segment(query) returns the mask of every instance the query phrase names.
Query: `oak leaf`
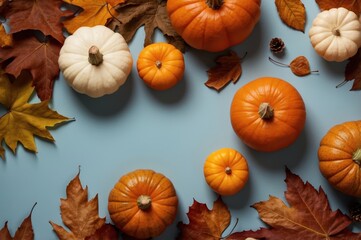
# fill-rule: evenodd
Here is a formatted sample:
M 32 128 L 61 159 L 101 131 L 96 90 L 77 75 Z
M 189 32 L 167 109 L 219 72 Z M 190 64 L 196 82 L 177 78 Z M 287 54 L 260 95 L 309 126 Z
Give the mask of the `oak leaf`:
M 321 11 L 328 10 L 332 8 L 336 8 L 343 7 L 349 10 L 355 12 L 358 16 L 361 12 L 361 1 L 359 0 L 331 0 L 333 1 L 327 0 L 316 0 L 316 4 L 317 3 L 320 10 Z
M 185 42 L 176 32 L 173 28 L 167 13 L 166 4 L 167 4 L 165 0 L 127 0 L 126 2 L 121 4 L 116 7 L 117 14 L 116 15 L 116 19 L 114 19 L 106 26 L 108 26 L 115 31 L 119 32 L 125 39 L 129 43 L 133 38 L 136 32 L 140 27 L 144 26 L 145 36 L 144 47 L 154 42 L 152 38 L 155 30 L 157 27 L 164 35 L 169 43 L 174 45 L 177 48 L 183 52 L 185 51 Z
M 308 59 L 304 56 L 298 56 L 291 61 L 290 64 L 286 64 L 279 62 L 275 60 L 270 57 L 269 58 L 270 61 L 275 64 L 284 67 L 289 67 L 294 74 L 298 76 L 304 76 L 308 75 L 313 72 L 318 72 L 318 70 L 311 70 L 310 65 Z
M 340 84 L 336 87 L 339 87 L 345 84 L 346 82 L 354 80 L 352 87 L 350 90 L 361 90 L 361 50 L 359 49 L 356 55 L 355 55 L 349 59 L 345 69 L 345 80 Z
M 208 79 L 204 84 L 208 87 L 213 88 L 218 91 L 222 89 L 231 81 L 235 84 L 237 82 L 242 73 L 242 70 L 240 62 L 242 59 L 238 56 L 236 52 L 230 51 L 229 55 L 222 56 L 218 57 L 215 61 L 217 65 L 211 68 L 207 71 Z
M 32 225 L 32 221 L 31 218 L 32 212 L 36 204 L 35 203 L 30 213 L 23 221 L 20 226 L 17 230 L 14 236 L 15 237 L 12 237 L 7 226 L 7 222 L 6 221 L 4 226 L 0 231 L 0 239 L 3 240 L 33 240 L 34 238 L 34 233 Z
M 286 177 L 285 181 L 287 185 L 287 189 L 285 193 L 285 198 L 290 206 L 288 206 L 280 199 L 271 195 L 269 200 L 256 203 L 252 205 L 258 212 L 261 219 L 270 226 L 269 230 L 264 228 L 258 231 L 267 239 L 274 240 L 278 239 L 289 240 L 301 240 L 308 239 L 319 240 L 328 239 L 333 240 L 340 239 L 361 239 L 361 234 L 352 233 L 347 229 L 352 222 L 348 216 L 343 214 L 340 210 L 332 211 L 326 195 L 321 186 L 318 191 L 308 182 L 304 183 L 300 177 L 286 168 Z
M 288 26 L 296 30 L 298 30 L 304 32 L 305 28 L 306 17 L 306 13 L 305 8 L 301 0 L 275 0 L 275 4 L 279 15 L 282 21 Z
M 80 12 L 77 12 L 75 17 L 65 20 L 63 23 L 68 32 L 72 34 L 80 27 L 84 26 L 91 27 L 98 25 L 104 25 L 115 15 L 115 11 L 113 7 L 125 1 L 126 0 L 93 0 L 91 1 L 87 0 L 65 0 L 63 1 L 81 8 Z
M 10 33 L 16 33 L 25 30 L 37 30 L 41 31 L 45 35 L 49 35 L 61 43 L 65 42 L 62 27 L 61 18 L 69 15 L 69 11 L 63 11 L 60 9 L 63 2 L 62 0 L 17 0 L 15 1 L 9 1 L 8 7 L 5 12 L 5 17 L 9 19 Z
M 0 26 L 0 46 L 1 48 L 6 47 L 12 46 L 13 45 L 12 40 L 12 36 L 11 34 L 7 34 L 7 33 L 3 25 L 1 23 Z
M 23 70 L 28 70 L 31 72 L 33 79 L 33 84 L 38 96 L 42 100 L 47 100 L 52 97 L 53 85 L 59 74 L 58 60 L 61 44 L 50 37 L 43 36 L 43 38 L 41 42 L 33 35 L 28 32 L 22 32 L 13 37 L 13 47 L 0 49 L 0 61 L 10 61 L 10 63 L 3 69 L 8 73 L 18 77 Z
M 62 220 L 64 224 L 70 231 L 69 232 L 61 226 L 51 221 L 49 221 L 60 240 L 82 240 L 95 234 L 98 229 L 102 228 L 105 223 L 105 218 L 100 218 L 98 214 L 98 194 L 92 199 L 88 201 L 88 187 L 83 188 L 79 176 L 80 170 L 77 175 L 71 180 L 67 186 L 66 191 L 67 199 L 61 199 L 61 203 L 60 208 Z
M 19 141 L 26 149 L 35 152 L 37 151 L 36 145 L 34 139 L 34 135 L 46 139 L 50 141 L 54 141 L 54 139 L 46 127 L 52 127 L 60 123 L 71 120 L 70 119 L 59 114 L 55 111 L 51 110 L 48 106 L 49 100 L 32 104 L 28 103 L 29 99 L 33 95 L 34 89 L 31 85 L 31 77 L 29 73 L 25 72 L 21 75 L 13 82 L 11 82 L 5 73 L 0 68 L 0 103 L 7 109 L 7 113 L 0 117 L 0 157 L 5 158 L 5 150 L 1 144 L 4 140 L 5 144 L 15 153 Z

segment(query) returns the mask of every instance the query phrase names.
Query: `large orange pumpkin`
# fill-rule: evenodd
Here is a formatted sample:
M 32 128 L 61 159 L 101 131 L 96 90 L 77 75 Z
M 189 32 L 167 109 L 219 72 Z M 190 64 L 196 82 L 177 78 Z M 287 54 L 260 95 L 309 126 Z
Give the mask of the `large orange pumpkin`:
M 261 0 L 167 0 L 167 10 L 172 25 L 176 31 L 191 47 L 213 52 L 217 52 L 238 44 L 244 41 L 252 32 L 260 17 L 260 10 Z
M 181 51 L 176 48 L 172 45 L 167 43 L 153 43 L 144 48 L 140 53 L 137 62 L 137 70 L 140 77 L 150 88 L 157 90 L 165 90 L 170 88 L 174 86 L 182 79 L 184 72 L 185 67 L 183 55 Z
M 319 165 L 320 170 L 323 175 L 334 188 L 348 195 L 357 197 L 361 197 L 361 171 L 360 167 L 361 161 L 361 120 L 355 121 L 345 122 L 334 126 L 327 132 L 320 142 L 320 146 L 318 151 Z
M 244 143 L 250 147 L 258 151 L 269 152 L 278 150 L 286 147 L 293 143 L 298 137 L 304 128 L 306 116 L 305 105 L 301 96 L 297 90 L 289 83 L 281 79 L 272 77 L 262 77 L 248 83 L 239 89 L 236 93 L 231 104 L 230 115 L 232 126 L 235 132 Z
M 113 223 L 124 233 L 133 237 L 141 239 L 146 239 L 160 235 L 175 219 L 178 205 L 178 199 L 173 185 L 170 180 L 160 173 L 147 169 L 140 169 L 132 172 L 128 173 L 121 177 L 109 194 L 108 203 L 108 210 Z
M 221 148 L 208 156 L 204 164 L 204 176 L 207 183 L 214 191 L 221 195 L 231 195 L 235 194 L 241 190 L 245 185 L 248 180 L 249 173 L 248 166 L 246 159 L 237 151 L 231 148 Z

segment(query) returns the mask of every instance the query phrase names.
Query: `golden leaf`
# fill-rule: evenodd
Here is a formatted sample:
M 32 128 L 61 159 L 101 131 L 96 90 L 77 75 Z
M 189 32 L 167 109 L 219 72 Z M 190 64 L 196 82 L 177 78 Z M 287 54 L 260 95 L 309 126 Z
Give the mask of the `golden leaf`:
M 0 25 L 0 47 L 7 47 L 12 46 L 12 35 L 6 33 L 4 26 L 1 23 Z
M 277 10 L 281 19 L 285 24 L 294 29 L 304 32 L 306 19 L 306 15 L 305 8 L 301 0 L 275 0 L 275 5 L 276 3 Z
M 71 120 L 70 119 L 59 114 L 48 107 L 48 100 L 33 104 L 27 103 L 34 91 L 34 87 L 32 87 L 32 80 L 31 76 L 28 72 L 24 72 L 12 83 L 4 72 L 0 68 L 0 103 L 7 109 L 7 113 L 0 117 L 0 144 L 4 140 L 7 146 L 15 153 L 19 141 L 26 149 L 35 152 L 37 151 L 36 145 L 34 139 L 34 135 L 54 142 L 54 139 L 46 127 L 52 127 L 59 123 Z M 5 158 L 5 149 L 0 145 L 0 157 Z

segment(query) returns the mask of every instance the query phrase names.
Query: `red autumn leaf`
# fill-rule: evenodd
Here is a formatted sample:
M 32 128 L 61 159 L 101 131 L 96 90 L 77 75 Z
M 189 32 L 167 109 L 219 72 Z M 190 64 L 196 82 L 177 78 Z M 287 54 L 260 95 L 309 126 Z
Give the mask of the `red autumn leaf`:
M 359 48 L 359 50 L 356 55 L 355 55 L 349 59 L 345 69 L 345 80 L 339 85 L 337 86 L 341 86 L 347 82 L 350 81 L 354 80 L 352 88 L 349 90 L 361 90 L 361 51 Z
M 104 224 L 101 228 L 97 229 L 97 230 L 92 236 L 84 238 L 86 239 L 84 240 L 110 240 L 119 239 L 119 237 L 118 233 L 116 229 L 113 225 L 109 224 Z
M 60 8 L 63 2 L 62 0 L 17 0 L 15 1 L 9 1 L 9 5 L 7 10 L 5 12 L 5 17 L 9 19 L 10 33 L 14 33 L 19 32 L 25 30 L 37 30 L 41 31 L 45 35 L 51 35 L 55 39 L 61 43 L 63 43 L 64 39 L 62 28 L 63 27 L 60 20 L 61 18 L 69 15 L 68 11 L 62 11 Z
M 11 235 L 9 231 L 7 226 L 7 222 L 6 221 L 4 226 L 0 231 L 0 239 L 3 240 L 32 240 L 34 239 L 34 235 L 31 218 L 32 212 L 36 204 L 34 204 L 30 213 L 23 221 L 19 228 L 17 230 L 13 238 Z
M 99 229 L 105 224 L 105 218 L 100 218 L 98 214 L 98 198 L 97 194 L 92 200 L 88 201 L 88 191 L 87 186 L 84 190 L 79 179 L 80 171 L 73 180 L 71 180 L 66 189 L 67 199 L 61 199 L 61 205 L 60 207 L 62 220 L 64 224 L 70 231 L 69 232 L 61 226 L 56 224 L 51 221 L 49 221 L 60 240 L 82 240 L 93 235 Z
M 361 12 L 361 1 L 359 0 L 331 0 L 333 1 L 327 0 L 316 0 L 316 2 L 318 5 L 320 9 L 320 11 L 328 10 L 332 8 L 336 8 L 343 7 L 349 10 L 353 11 L 357 14 L 360 14 Z
M 59 72 L 58 60 L 61 44 L 50 37 L 49 37 L 43 42 L 38 41 L 37 38 L 31 35 L 21 33 L 14 35 L 13 42 L 13 47 L 0 49 L 0 61 L 11 61 L 4 69 L 6 73 L 8 73 L 18 77 L 22 70 L 28 70 L 31 72 L 33 79 L 33 84 L 38 95 L 41 100 L 47 100 L 51 98 L 53 90 L 53 86 L 55 79 L 57 79 Z
M 236 52 L 230 51 L 229 55 L 221 56 L 216 59 L 216 66 L 211 68 L 207 71 L 208 75 L 208 79 L 205 84 L 208 87 L 213 88 L 218 91 L 222 90 L 231 80 L 234 84 L 237 82 L 242 73 L 241 63 L 240 65 L 241 58 L 239 58 Z
M 276 7 L 279 15 L 282 21 L 288 26 L 296 30 L 298 30 L 304 32 L 306 19 L 306 11 L 304 6 L 301 0 L 275 0 Z
M 257 210 L 261 219 L 272 228 L 266 229 L 262 229 L 257 233 L 261 233 L 267 240 L 302 240 L 306 239 L 321 240 L 327 239 L 331 240 L 342 239 L 361 239 L 361 234 L 353 233 L 347 229 L 352 222 L 348 216 L 343 214 L 340 210 L 332 211 L 326 195 L 321 187 L 317 190 L 308 182 L 304 183 L 300 177 L 293 173 L 288 169 L 286 169 L 286 177 L 285 181 L 287 185 L 287 190 L 285 193 L 285 197 L 290 206 L 288 206 L 280 199 L 271 195 L 269 200 L 256 203 L 252 206 Z

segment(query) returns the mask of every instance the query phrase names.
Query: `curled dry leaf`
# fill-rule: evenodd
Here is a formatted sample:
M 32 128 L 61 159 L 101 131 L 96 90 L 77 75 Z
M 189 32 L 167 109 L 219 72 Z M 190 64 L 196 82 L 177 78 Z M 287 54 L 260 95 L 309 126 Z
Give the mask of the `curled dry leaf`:
M 30 75 L 28 72 L 24 72 L 12 83 L 4 72 L 0 68 L 0 104 L 4 106 L 7 110 L 7 113 L 0 117 L 0 157 L 5 158 L 5 150 L 1 145 L 4 139 L 5 144 L 15 153 L 19 141 L 26 149 L 36 152 L 36 147 L 34 139 L 34 135 L 50 141 L 54 141 L 54 139 L 47 128 L 63 122 L 69 121 L 70 119 L 59 114 L 55 111 L 50 109 L 48 106 L 49 101 L 48 100 L 32 104 L 28 103 L 29 99 L 33 95 L 34 89 L 32 86 L 32 80 Z
M 321 11 L 328 10 L 332 8 L 336 8 L 343 7 L 349 10 L 354 12 L 359 15 L 361 12 L 361 1 L 359 0 L 331 0 L 333 1 L 327 0 L 316 0 L 316 4 L 317 3 L 320 10 Z
M 356 55 L 352 57 L 349 59 L 345 69 L 345 80 L 340 84 L 335 87 L 340 87 L 344 85 L 346 83 L 350 81 L 354 80 L 352 87 L 350 90 L 354 91 L 359 90 L 361 90 L 361 50 L 359 49 Z
M 301 0 L 275 0 L 275 2 L 277 9 L 279 15 L 282 21 L 288 26 L 296 30 L 298 30 L 304 32 L 306 19 L 306 13 L 305 8 Z
M 242 58 L 238 57 L 237 53 L 231 50 L 228 55 L 218 57 L 215 61 L 217 65 L 211 68 L 207 71 L 208 79 L 205 84 L 208 87 L 213 88 L 218 91 L 222 90 L 231 80 L 234 84 L 237 82 L 242 73 L 241 62 Z
M 298 76 L 304 76 L 309 74 L 312 72 L 318 72 L 318 70 L 312 70 L 311 71 L 309 62 L 307 58 L 303 56 L 299 56 L 292 60 L 290 64 L 285 64 L 277 61 L 269 57 L 269 60 L 273 63 L 277 65 L 285 67 L 289 67 L 294 74 Z
M 3 240 L 33 240 L 34 238 L 34 232 L 33 230 L 31 216 L 36 203 L 35 203 L 32 208 L 29 215 L 23 221 L 20 226 L 17 230 L 14 236 L 12 238 L 7 225 L 7 223 L 6 221 L 4 226 L 0 231 L 0 239 Z

